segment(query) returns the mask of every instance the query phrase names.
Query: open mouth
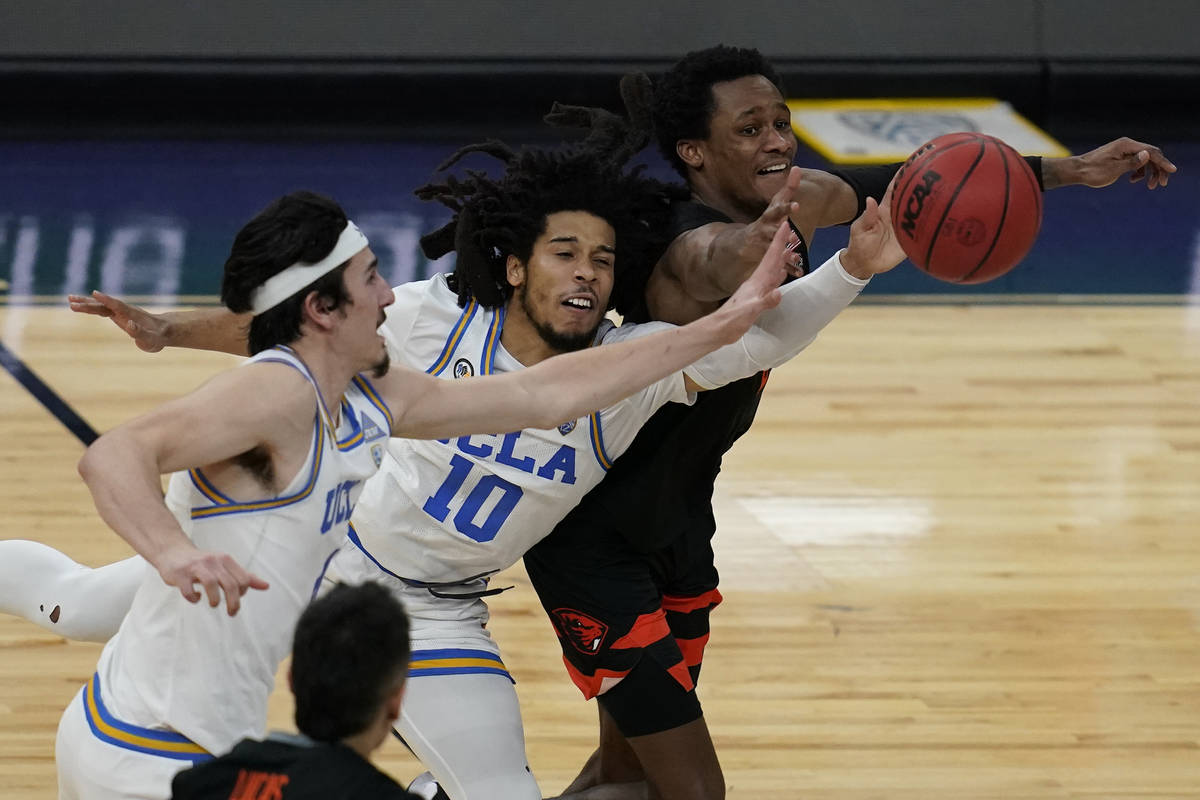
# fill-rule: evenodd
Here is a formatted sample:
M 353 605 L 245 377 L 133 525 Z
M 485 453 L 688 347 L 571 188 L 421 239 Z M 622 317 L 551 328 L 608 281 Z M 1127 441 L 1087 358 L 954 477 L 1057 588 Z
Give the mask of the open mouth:
M 786 172 L 790 165 L 783 163 L 774 165 L 758 170 L 757 175 L 764 176 L 775 175 Z
M 575 310 L 585 311 L 589 311 L 593 310 L 595 306 L 595 302 L 594 298 L 583 296 L 574 296 L 568 298 L 562 302 L 562 305 Z

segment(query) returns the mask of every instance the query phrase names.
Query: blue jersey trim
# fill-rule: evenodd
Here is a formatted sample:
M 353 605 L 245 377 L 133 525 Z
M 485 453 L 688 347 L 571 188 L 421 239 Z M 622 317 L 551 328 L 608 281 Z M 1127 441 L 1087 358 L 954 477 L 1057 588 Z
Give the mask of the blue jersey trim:
M 323 428 L 319 416 L 314 422 L 314 457 L 308 481 L 302 489 L 292 495 L 266 500 L 241 503 L 229 503 L 210 506 L 193 508 L 190 515 L 192 519 L 203 519 L 221 515 L 243 513 L 277 509 L 303 500 L 311 494 L 317 482 L 322 461 L 324 447 Z
M 354 377 L 352 382 L 360 389 L 369 402 L 377 408 L 384 416 L 387 422 L 389 433 L 394 424 L 394 418 L 389 407 L 378 392 L 372 383 L 363 374 L 359 374 Z
M 194 468 L 188 471 L 189 476 L 197 490 L 217 505 L 227 505 L 235 502 L 215 487 L 207 477 L 205 476 L 200 468 Z
M 465 648 L 444 648 L 438 649 L 413 651 L 410 659 L 409 677 L 472 674 L 494 674 L 503 676 L 515 683 L 500 657 L 491 651 Z
M 505 308 L 501 306 L 494 310 L 488 333 L 486 337 L 480 359 L 480 375 L 493 375 L 495 354 L 499 343 L 505 317 Z
M 589 415 L 589 438 L 592 445 L 592 449 L 598 463 L 603 470 L 607 472 L 612 467 L 612 460 L 608 455 L 604 447 L 602 427 L 600 419 L 600 412 Z
M 405 581 L 402 577 L 389 570 L 380 563 L 365 547 L 362 543 L 354 527 L 352 522 L 348 524 L 348 532 L 347 537 L 376 567 L 389 576 L 401 581 Z
M 436 376 L 441 374 L 449 363 L 462 338 L 479 308 L 479 303 L 472 298 L 463 310 L 457 322 L 451 331 L 441 352 L 436 360 L 425 372 Z
M 127 723 L 117 719 L 108 711 L 103 702 L 98 674 L 94 674 L 83 690 L 83 707 L 85 718 L 93 734 L 102 741 L 124 749 L 171 759 L 196 763 L 211 760 L 213 756 L 186 737 L 175 732 L 145 728 Z

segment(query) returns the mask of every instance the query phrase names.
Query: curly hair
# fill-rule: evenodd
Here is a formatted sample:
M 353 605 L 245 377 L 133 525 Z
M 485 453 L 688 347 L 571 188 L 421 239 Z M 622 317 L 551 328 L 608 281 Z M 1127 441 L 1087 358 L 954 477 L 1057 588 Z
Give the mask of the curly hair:
M 585 211 L 609 222 L 616 235 L 617 255 L 611 306 L 621 312 L 642 293 L 652 267 L 665 248 L 670 202 L 687 196 L 686 188 L 645 177 L 641 166 L 626 170 L 625 163 L 635 150 L 626 136 L 611 126 L 624 123 L 614 115 L 608 115 L 602 144 L 594 137 L 577 145 L 553 149 L 512 150 L 501 142 L 491 141 L 462 148 L 437 169 L 442 173 L 468 154 L 478 152 L 493 156 L 505 164 L 503 175 L 493 178 L 483 171 L 466 170 L 466 177 L 448 176 L 443 182 L 426 184 L 415 191 L 420 199 L 440 202 L 456 213 L 448 224 L 420 239 L 425 256 L 434 259 L 454 250 L 457 257 L 452 283 L 463 306 L 472 298 L 489 308 L 504 304 L 513 292 L 506 279 L 506 262 L 509 254 L 527 263 L 536 239 L 545 232 L 547 216 L 560 211 Z M 571 108 L 558 107 L 569 115 Z
M 680 175 L 687 179 L 687 168 L 675 149 L 681 139 L 706 139 L 710 134 L 710 122 L 716 106 L 712 88 L 714 84 L 753 75 L 763 75 L 783 93 L 783 85 L 776 71 L 757 50 L 719 45 L 715 47 L 688 53 L 660 78 L 654 86 L 652 113 L 655 134 L 660 152 Z

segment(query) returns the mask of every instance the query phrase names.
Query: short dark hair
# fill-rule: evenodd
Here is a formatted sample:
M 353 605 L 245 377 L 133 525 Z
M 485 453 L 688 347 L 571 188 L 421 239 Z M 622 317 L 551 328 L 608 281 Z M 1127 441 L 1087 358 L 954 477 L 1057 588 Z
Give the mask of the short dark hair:
M 776 71 L 756 49 L 740 48 L 719 45 L 708 49 L 690 52 L 659 78 L 654 87 L 653 118 L 656 139 L 661 153 L 680 175 L 687 179 L 687 167 L 676 151 L 677 142 L 686 139 L 707 139 L 711 132 L 710 123 L 716 107 L 712 88 L 714 84 L 754 75 L 763 75 L 783 93 L 783 85 Z
M 315 741 L 335 742 L 364 731 L 376 716 L 386 697 L 406 676 L 410 657 L 409 622 L 402 604 L 384 588 L 374 582 L 355 586 L 341 584 L 312 602 L 301 615 L 294 633 L 291 678 L 295 702 L 295 719 L 298 730 Z
M 634 273 L 648 273 L 666 245 L 670 201 L 687 198 L 687 189 L 642 176 L 642 166 L 626 170 L 622 159 L 584 146 L 514 151 L 499 142 L 489 142 L 460 149 L 439 170 L 447 169 L 468 153 L 481 151 L 504 161 L 505 171 L 497 179 L 472 169 L 463 180 L 450 176 L 445 182 L 426 185 L 415 192 L 421 199 L 438 201 L 457 212 L 450 223 L 420 240 L 426 256 L 436 258 L 455 250 L 457 263 L 453 279 L 462 306 L 472 297 L 488 308 L 504 304 L 513 291 L 506 278 L 506 259 L 509 254 L 527 263 L 535 240 L 544 233 L 548 215 L 561 211 L 584 211 L 605 220 L 615 229 L 617 253 L 612 303 L 621 311 L 621 287 L 638 282 Z
M 250 311 L 254 292 L 271 277 L 298 262 L 311 263 L 319 261 L 332 251 L 347 223 L 346 215 L 340 206 L 330 198 L 308 191 L 296 191 L 274 201 L 243 226 L 236 236 L 225 266 L 221 292 L 222 302 L 234 312 Z M 303 299 L 316 290 L 330 309 L 335 309 L 350 300 L 343 280 L 344 264 L 297 292 L 286 300 L 252 319 L 249 334 L 249 352 L 253 354 L 280 344 L 288 344 L 298 339 L 303 318 Z

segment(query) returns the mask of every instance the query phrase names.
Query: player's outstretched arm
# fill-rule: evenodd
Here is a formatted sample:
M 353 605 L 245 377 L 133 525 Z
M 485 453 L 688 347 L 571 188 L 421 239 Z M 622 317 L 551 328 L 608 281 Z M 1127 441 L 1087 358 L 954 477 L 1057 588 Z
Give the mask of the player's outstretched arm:
M 197 390 L 111 430 L 91 445 L 78 465 L 103 520 L 159 571 L 165 583 L 177 587 L 187 600 L 197 603 L 202 593 L 194 587 L 199 583 L 211 606 L 218 606 L 223 592 L 229 614 L 235 614 L 247 589 L 267 589 L 267 583 L 242 568 L 227 554 L 202 551 L 189 540 L 163 502 L 159 475 L 192 467 L 217 464 L 261 446 L 270 449 L 277 465 L 280 459 L 302 461 L 310 441 L 315 399 L 298 371 L 282 365 L 256 364 L 221 374 Z M 276 472 L 287 473 L 287 465 Z
M 683 233 L 672 242 L 661 258 L 646 288 L 658 307 L 669 307 L 673 295 L 681 291 L 691 299 L 702 302 L 716 302 L 731 296 L 748 276 L 753 273 L 769 246 L 781 222 L 799 211 L 795 198 L 802 182 L 802 169 L 793 166 L 790 171 L 785 186 L 775 195 L 765 211 L 753 222 L 747 224 L 713 222 Z M 796 270 L 795 256 L 789 254 L 787 266 L 791 272 Z
M 248 355 L 246 340 L 250 314 L 235 314 L 224 308 L 202 309 L 155 314 L 99 291 L 93 291 L 91 295 L 68 295 L 69 308 L 74 312 L 106 317 L 129 336 L 139 348 L 147 352 L 157 352 L 168 346 L 218 351 L 238 355 Z
M 819 332 L 855 299 L 872 276 L 890 270 L 904 259 L 904 253 L 894 235 L 890 222 L 889 206 L 891 195 L 889 190 L 881 207 L 868 197 L 865 212 L 851 225 L 849 245 L 811 273 L 782 287 L 780 305 L 761 314 L 752 328 L 740 340 L 709 355 L 684 370 L 689 391 L 711 389 L 780 365 L 796 355 L 815 339 Z
M 393 435 L 412 438 L 432 438 L 533 428 L 548 429 L 608 406 L 680 370 L 703 355 L 740 338 L 763 311 L 779 303 L 779 285 L 784 277 L 783 254 L 788 232 L 782 227 L 767 256 L 746 282 L 719 309 L 686 326 L 672 328 L 637 339 L 552 357 L 531 367 L 506 374 L 451 382 L 408 370 L 394 370 L 376 383 L 394 413 Z
M 1169 176 L 1177 171 L 1177 167 L 1163 154 L 1160 148 L 1124 136 L 1084 154 L 1063 158 L 1044 158 L 1042 162 L 1042 176 L 1045 189 L 1074 185 L 1084 185 L 1095 189 L 1110 185 L 1123 175 L 1128 174 L 1130 182 L 1137 182 L 1145 178 L 1147 187 L 1152 190 L 1160 186 L 1164 187 L 1168 184 Z

